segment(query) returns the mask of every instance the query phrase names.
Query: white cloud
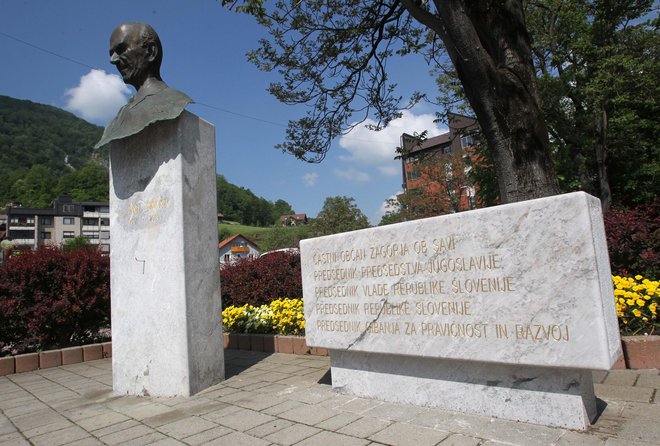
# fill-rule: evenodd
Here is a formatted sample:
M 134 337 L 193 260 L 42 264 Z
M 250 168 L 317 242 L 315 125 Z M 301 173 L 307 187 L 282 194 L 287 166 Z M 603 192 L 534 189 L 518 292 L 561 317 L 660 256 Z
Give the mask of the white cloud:
M 353 168 L 349 168 L 344 170 L 336 169 L 334 171 L 335 175 L 341 178 L 343 178 L 349 181 L 356 182 L 367 182 L 371 180 L 370 174 Z
M 119 108 L 125 104 L 131 91 L 118 75 L 108 74 L 102 70 L 93 69 L 87 74 L 83 75 L 80 79 L 79 85 L 65 91 L 65 95 L 67 99 L 66 109 L 76 114 L 89 121 L 104 124 L 115 116 Z
M 385 201 L 381 203 L 380 208 L 376 212 L 371 221 L 376 222 L 380 222 L 382 218 L 387 212 L 392 211 L 397 211 L 400 206 L 396 197 L 404 192 L 400 191 L 395 194 L 389 197 Z
M 396 147 L 400 146 L 400 137 L 402 133 L 412 134 L 427 131 L 427 137 L 437 136 L 447 131 L 432 121 L 436 118 L 433 114 L 424 114 L 416 115 L 408 110 L 404 110 L 401 118 L 392 121 L 387 127 L 380 131 L 373 131 L 366 128 L 365 124 L 375 125 L 375 121 L 369 120 L 357 126 L 348 134 L 340 138 L 339 145 L 349 153 L 340 157 L 344 161 L 358 164 L 362 166 L 366 165 L 377 168 L 383 175 L 392 176 L 400 174 L 401 170 L 400 160 L 394 160 Z
M 319 177 L 318 173 L 313 172 L 311 173 L 307 173 L 302 176 L 303 183 L 307 186 L 312 187 L 316 185 Z

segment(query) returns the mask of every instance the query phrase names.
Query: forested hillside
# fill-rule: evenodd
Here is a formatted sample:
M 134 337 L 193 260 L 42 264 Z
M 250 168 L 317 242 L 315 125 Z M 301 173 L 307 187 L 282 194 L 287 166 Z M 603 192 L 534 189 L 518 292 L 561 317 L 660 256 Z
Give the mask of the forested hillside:
M 70 193 L 76 201 L 108 201 L 108 188 L 107 151 L 91 148 L 100 138 L 103 128 L 89 123 L 63 110 L 50 106 L 0 95 L 0 210 L 10 203 L 18 203 L 27 207 L 49 207 L 52 200 L 62 193 Z M 249 225 L 270 226 L 283 214 L 294 213 L 291 207 L 285 200 L 270 201 L 257 196 L 248 189 L 231 184 L 222 175 L 217 176 L 218 212 L 224 214 L 226 219 Z

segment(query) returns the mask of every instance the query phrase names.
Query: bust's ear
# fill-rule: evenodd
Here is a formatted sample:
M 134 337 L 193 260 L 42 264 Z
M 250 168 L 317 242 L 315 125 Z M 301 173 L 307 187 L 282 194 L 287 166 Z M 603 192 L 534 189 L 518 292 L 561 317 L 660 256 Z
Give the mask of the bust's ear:
M 149 63 L 155 61 L 158 55 L 158 47 L 155 42 L 151 42 L 150 44 L 149 42 L 147 49 Z

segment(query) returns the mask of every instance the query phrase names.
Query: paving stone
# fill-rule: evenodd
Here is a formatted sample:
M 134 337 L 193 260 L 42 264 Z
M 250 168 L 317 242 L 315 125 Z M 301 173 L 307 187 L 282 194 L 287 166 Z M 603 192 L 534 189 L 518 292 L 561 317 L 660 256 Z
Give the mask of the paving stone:
M 213 428 L 218 425 L 202 418 L 193 416 L 160 426 L 158 430 L 169 436 L 180 439 L 194 435 Z
M 213 421 L 217 422 L 217 423 L 235 430 L 241 431 L 245 431 L 255 427 L 274 420 L 275 418 L 272 416 L 247 409 L 238 408 L 240 409 L 219 419 Z
M 77 425 L 90 432 L 98 430 L 130 419 L 127 416 L 113 411 L 107 410 L 106 412 L 87 418 L 77 421 Z
M 34 437 L 28 439 L 35 446 L 56 446 L 67 445 L 73 442 L 91 436 L 85 431 L 77 426 L 72 426 L 57 431 L 44 434 Z
M 304 425 L 298 424 L 294 424 L 290 426 L 264 437 L 264 440 L 280 445 L 287 446 L 293 445 L 322 431 L 319 429 Z
M 646 387 L 651 388 L 660 389 L 660 375 L 656 374 L 652 374 L 648 373 L 649 374 L 640 374 L 638 379 L 635 385 L 637 387 Z
M 291 420 L 292 421 L 313 426 L 325 420 L 337 415 L 339 412 L 332 409 L 316 406 L 305 405 L 301 403 L 296 408 L 282 413 L 278 415 L 279 417 Z
M 0 435 L 0 445 L 5 446 L 32 446 L 21 434 L 17 433 L 12 434 Z
M 149 434 L 123 442 L 120 446 L 139 446 L 150 445 L 157 441 L 162 440 L 169 438 L 165 435 L 161 433 L 157 432 L 151 432 Z
M 405 422 L 410 420 L 420 413 L 424 411 L 424 408 L 401 404 L 388 403 L 384 403 L 362 413 L 362 415 L 374 418 L 379 418 L 391 421 Z
M 141 425 L 137 421 L 130 419 L 125 421 L 118 423 L 96 430 L 91 433 L 98 438 L 118 432 L 126 430 Z
M 336 408 L 339 410 L 346 411 L 361 414 L 377 406 L 384 404 L 384 403 L 380 401 L 362 398 L 352 398 L 344 404 Z
M 99 440 L 93 437 L 88 437 L 81 439 L 68 444 L 66 445 L 69 446 L 104 446 L 104 443 L 103 443 Z
M 438 444 L 449 436 L 449 432 L 440 431 L 426 428 L 410 424 L 402 423 L 395 423 L 368 438 L 372 440 L 381 442 L 395 446 L 430 446 Z
M 288 427 L 294 425 L 294 423 L 290 421 L 276 418 L 272 421 L 268 422 L 246 431 L 244 432 L 250 435 L 262 438 L 273 433 Z
M 623 439 L 613 438 L 608 438 L 605 443 L 605 446 L 657 446 L 658 442 L 650 443 Z
M 439 446 L 477 446 L 481 444 L 481 440 L 477 438 L 467 436 L 459 434 L 452 434 L 440 443 L 439 442 Z
M 213 428 L 189 437 L 184 438 L 182 441 L 189 445 L 193 446 L 197 446 L 206 445 L 210 442 L 214 440 L 227 435 L 233 432 L 231 429 L 226 428 L 222 426 L 217 427 Z
M 299 407 L 301 404 L 295 401 L 288 400 L 284 402 L 274 406 L 268 408 L 260 412 L 262 412 L 271 415 L 278 415 L 285 412 L 292 410 Z
M 43 426 L 60 421 L 65 420 L 63 416 L 51 409 L 42 409 L 34 412 L 19 416 L 13 417 L 11 419 L 13 424 L 22 431 L 26 431 L 41 426 Z
M 296 444 L 296 446 L 326 446 L 330 445 L 353 446 L 360 446 L 369 444 L 371 442 L 365 439 L 361 439 L 327 431 L 321 431 L 321 432 Z
M 609 372 L 606 377 L 601 384 L 620 386 L 633 386 L 637 380 L 639 375 L 632 373 L 627 370 L 615 370 Z
M 660 439 L 660 424 L 657 418 L 654 420 L 649 420 L 638 417 L 630 420 L 624 419 L 619 430 L 615 436 L 620 439 L 658 444 L 658 439 Z
M 119 431 L 103 436 L 98 436 L 101 441 L 110 445 L 123 445 L 129 441 L 149 434 L 155 432 L 154 430 L 146 426 L 142 425 L 137 425 L 127 429 Z
M 326 430 L 335 431 L 340 428 L 349 424 L 359 419 L 360 416 L 352 413 L 346 412 L 342 412 L 315 425 L 315 427 Z
M 367 438 L 383 430 L 392 424 L 391 422 L 379 419 L 367 417 L 365 417 L 344 426 L 337 430 L 336 432 L 360 438 Z
M 241 432 L 234 432 L 227 435 L 214 440 L 207 443 L 207 445 L 212 446 L 266 446 L 270 445 L 270 442 L 251 436 Z
M 183 443 L 174 439 L 170 438 L 165 438 L 165 439 L 149 444 L 152 446 L 185 446 L 185 443 Z
M 620 416 L 627 419 L 636 419 L 647 420 L 653 422 L 660 422 L 660 406 L 638 403 L 626 402 L 623 409 L 620 413 Z
M 63 418 L 54 422 L 31 429 L 22 431 L 23 435 L 28 438 L 36 437 L 43 434 L 60 430 L 74 425 L 71 422 Z
M 606 377 L 608 373 L 609 372 L 603 371 L 593 371 L 592 374 L 593 382 L 596 383 L 602 383 L 603 381 Z
M 647 403 L 650 402 L 654 392 L 654 389 L 641 387 L 631 387 L 600 384 L 595 384 L 594 387 L 596 395 L 605 400 L 615 400 L 624 401 L 643 402 Z
M 595 435 L 588 433 L 583 433 L 571 431 L 566 431 L 558 440 L 556 443 L 556 446 L 573 446 L 577 445 L 582 446 L 602 446 L 605 444 L 605 440 Z
M 251 409 L 256 411 L 260 411 L 280 404 L 286 400 L 282 398 L 276 396 L 270 395 L 261 395 L 257 393 L 253 393 L 248 397 L 234 401 L 233 405 L 234 404 L 240 406 L 244 408 Z

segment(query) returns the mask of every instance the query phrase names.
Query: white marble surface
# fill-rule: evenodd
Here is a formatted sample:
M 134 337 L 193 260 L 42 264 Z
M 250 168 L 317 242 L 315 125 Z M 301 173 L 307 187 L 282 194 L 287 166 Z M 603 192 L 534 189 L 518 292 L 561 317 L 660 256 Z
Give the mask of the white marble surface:
M 333 389 L 343 393 L 387 401 L 441 408 L 454 411 L 572 429 L 583 430 L 589 427 L 597 413 L 591 372 L 583 370 L 565 370 L 535 367 L 479 363 L 462 361 L 341 351 L 330 351 Z
M 113 391 L 118 394 L 163 396 L 189 396 L 224 379 L 224 366 L 217 247 L 215 148 L 214 126 L 185 111 L 179 118 L 151 125 L 138 134 L 111 144 L 110 203 L 112 233 L 111 246 L 111 275 L 113 366 Z
M 582 369 L 609 369 L 621 353 L 607 251 L 599 201 L 584 193 L 579 192 L 559 196 L 301 241 L 301 248 L 307 345 L 352 352 L 356 351 L 497 363 Z

